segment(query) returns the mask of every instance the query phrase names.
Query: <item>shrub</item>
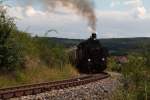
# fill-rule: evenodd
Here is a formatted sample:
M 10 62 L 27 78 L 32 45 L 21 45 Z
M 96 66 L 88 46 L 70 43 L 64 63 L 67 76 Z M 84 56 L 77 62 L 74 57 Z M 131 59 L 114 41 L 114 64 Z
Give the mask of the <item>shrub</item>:
M 149 79 L 150 71 L 149 73 L 150 69 L 149 67 L 146 66 L 148 66 L 146 62 L 147 62 L 147 57 L 142 54 L 136 53 L 130 53 L 128 57 L 128 62 L 124 64 L 121 65 L 121 69 L 120 73 L 122 73 L 124 77 L 123 83 L 124 83 L 123 87 L 122 88 L 119 92 L 123 95 L 119 95 L 122 97 L 118 97 L 123 99 L 126 100 L 149 100 L 150 96 L 149 98 L 150 92 L 150 86 L 149 88 L 150 83 Z M 114 68 L 112 69 L 116 69 L 118 68 Z

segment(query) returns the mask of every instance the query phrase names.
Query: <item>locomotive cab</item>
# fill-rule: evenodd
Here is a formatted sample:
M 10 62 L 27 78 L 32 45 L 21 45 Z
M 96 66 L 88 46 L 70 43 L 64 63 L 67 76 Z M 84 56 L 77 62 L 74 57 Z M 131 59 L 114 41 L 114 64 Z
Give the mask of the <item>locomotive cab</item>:
M 78 70 L 79 70 L 80 73 L 97 73 L 101 72 L 105 70 L 107 66 L 106 63 L 107 65 L 107 54 L 108 54 L 107 50 L 103 47 L 101 45 L 99 41 L 99 40 L 96 39 L 96 33 L 92 33 L 92 36 L 87 40 L 80 43 L 77 47 L 76 53 L 77 57 L 76 65 Z

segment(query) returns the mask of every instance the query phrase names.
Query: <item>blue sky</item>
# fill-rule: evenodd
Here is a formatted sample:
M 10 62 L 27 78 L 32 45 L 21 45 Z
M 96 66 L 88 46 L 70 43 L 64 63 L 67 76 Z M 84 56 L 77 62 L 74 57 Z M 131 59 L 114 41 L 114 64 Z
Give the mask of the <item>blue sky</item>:
M 87 22 L 84 17 L 77 15 L 74 11 L 67 8 L 65 8 L 59 5 L 58 6 L 53 12 L 46 10 L 42 9 L 42 4 L 41 6 L 40 0 L 34 0 L 35 2 L 31 5 L 29 5 L 23 6 L 24 2 L 23 0 L 9 0 L 4 4 L 8 4 L 12 6 L 9 9 L 9 14 L 12 16 L 17 17 L 16 23 L 20 30 L 28 31 L 29 32 L 33 35 L 38 34 L 36 35 L 44 36 L 44 34 L 47 30 L 52 29 L 56 29 L 58 32 L 58 34 L 54 33 L 49 33 L 48 36 L 53 37 L 77 38 L 87 38 L 90 36 L 90 32 L 88 27 Z M 130 37 L 150 37 L 150 27 L 149 29 L 150 23 L 150 0 L 91 0 L 94 2 L 95 6 L 94 10 L 97 18 L 97 30 L 98 38 L 111 38 Z

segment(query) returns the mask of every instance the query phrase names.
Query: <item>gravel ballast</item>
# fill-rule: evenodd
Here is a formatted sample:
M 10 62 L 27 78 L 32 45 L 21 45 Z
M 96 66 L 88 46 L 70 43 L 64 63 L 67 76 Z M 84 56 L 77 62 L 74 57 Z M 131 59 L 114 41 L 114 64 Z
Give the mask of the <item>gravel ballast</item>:
M 25 96 L 24 97 L 9 99 L 12 100 L 112 100 L 112 96 L 114 92 L 118 87 L 118 86 L 122 84 L 120 83 L 121 77 L 121 75 L 117 73 L 110 73 L 111 75 L 111 77 L 95 82 L 84 85 L 74 87 L 60 90 L 55 90 L 48 92 L 35 95 Z

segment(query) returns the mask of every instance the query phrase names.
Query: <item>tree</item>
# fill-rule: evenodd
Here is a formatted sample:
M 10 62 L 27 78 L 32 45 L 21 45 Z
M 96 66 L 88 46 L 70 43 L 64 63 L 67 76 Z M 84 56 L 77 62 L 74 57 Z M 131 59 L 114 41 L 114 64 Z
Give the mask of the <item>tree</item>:
M 15 22 L 14 24 L 14 20 L 13 18 L 8 16 L 7 14 L 7 10 L 6 10 L 4 5 L 0 4 L 0 70 L 3 71 L 11 71 L 15 69 L 19 63 L 18 61 L 17 52 L 16 52 L 10 37 L 12 32 L 16 27 Z

